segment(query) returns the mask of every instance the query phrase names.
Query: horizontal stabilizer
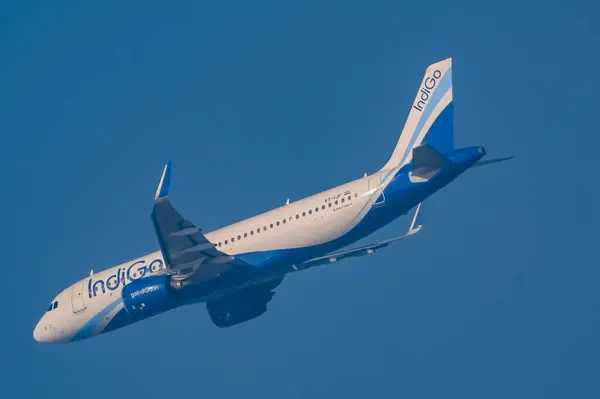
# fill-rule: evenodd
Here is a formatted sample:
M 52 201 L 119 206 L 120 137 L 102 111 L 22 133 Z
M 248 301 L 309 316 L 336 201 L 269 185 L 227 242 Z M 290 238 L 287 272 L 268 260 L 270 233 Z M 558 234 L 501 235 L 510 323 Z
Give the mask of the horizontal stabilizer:
M 410 171 L 409 176 L 410 181 L 414 183 L 419 183 L 426 182 L 438 173 L 442 168 L 445 165 L 449 162 L 442 154 L 429 144 L 425 144 L 413 149 L 412 154 L 412 162 L 414 166 L 412 171 Z
M 448 161 L 442 154 L 429 144 L 425 144 L 420 146 L 413 149 L 412 154 L 412 162 L 414 166 L 414 169 L 424 168 L 431 169 L 438 169 L 444 166 Z
M 506 157 L 498 158 L 486 160 L 484 161 L 480 161 L 474 164 L 472 167 L 476 167 L 483 166 L 487 165 L 501 162 L 510 160 L 516 157 L 514 156 L 508 156 Z

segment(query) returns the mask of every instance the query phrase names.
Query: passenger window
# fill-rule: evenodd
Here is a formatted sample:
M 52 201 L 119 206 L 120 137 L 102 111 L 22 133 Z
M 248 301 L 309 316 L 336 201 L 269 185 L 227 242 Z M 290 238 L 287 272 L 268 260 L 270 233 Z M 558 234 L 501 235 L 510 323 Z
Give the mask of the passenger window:
M 302 216 L 305 217 L 306 215 L 305 211 L 304 213 L 303 211 Z
M 335 205 L 338 205 L 339 201 L 337 199 L 335 202 Z
M 296 217 L 296 219 L 299 219 L 299 214 L 297 214 Z
M 349 202 L 351 200 L 351 196 L 349 194 L 348 199 Z
M 354 196 L 356 199 L 358 197 L 358 193 L 355 193 Z
M 285 224 L 286 223 L 286 219 L 283 219 L 283 223 Z
M 218 247 L 221 247 L 222 245 L 222 244 L 220 241 L 218 244 Z
M 325 205 L 322 205 L 322 208 L 320 209 L 325 210 Z
M 312 214 L 313 211 L 311 210 L 313 209 L 309 210 L 309 215 Z
M 263 231 L 266 231 L 267 229 L 266 225 L 264 226 L 263 227 Z
M 272 229 L 274 225 L 272 224 L 270 224 L 270 228 Z
M 342 198 L 341 201 L 341 203 L 344 203 L 345 202 L 345 198 Z
M 234 241 L 235 243 L 235 239 L 233 236 L 231 239 L 232 244 Z
M 331 209 L 332 206 L 332 204 L 330 201 L 328 205 Z
M 248 237 L 247 236 L 247 233 L 244 233 L 244 238 Z
M 254 230 L 253 229 L 250 233 L 252 236 L 254 234 Z
M 259 227 L 256 232 L 259 233 L 261 233 L 259 232 L 261 231 Z
M 276 226 L 279 226 L 280 224 L 280 223 L 278 220 L 276 223 Z
M 224 244 L 225 243 L 226 246 L 228 244 L 228 240 L 225 240 Z

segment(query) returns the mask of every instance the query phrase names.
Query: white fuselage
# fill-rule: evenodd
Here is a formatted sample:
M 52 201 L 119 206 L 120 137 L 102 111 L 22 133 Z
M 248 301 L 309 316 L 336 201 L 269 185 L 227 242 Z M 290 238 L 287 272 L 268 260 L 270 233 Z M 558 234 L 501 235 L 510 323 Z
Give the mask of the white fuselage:
M 61 292 L 54 300 L 33 331 L 37 342 L 66 342 L 83 339 L 138 321 L 132 314 L 150 314 L 150 297 L 157 298 L 158 305 L 169 303 L 174 307 L 182 304 L 206 301 L 210 317 L 225 326 L 229 321 L 242 322 L 266 312 L 266 300 L 270 300 L 270 289 L 261 297 L 263 301 L 256 305 L 256 289 L 258 285 L 282 280 L 285 274 L 322 261 L 337 261 L 338 250 L 362 238 L 410 210 L 430 195 L 451 181 L 484 155 L 483 148 L 454 149 L 452 69 L 452 60 L 448 58 L 427 67 L 403 129 L 392 154 L 383 168 L 378 172 L 245 220 L 202 235 L 194 224 L 182 218 L 166 200 L 170 178 L 170 163 L 166 165 L 156 192 L 152 218 L 161 250 L 86 277 Z M 196 289 L 192 278 L 204 273 L 202 287 L 180 302 L 170 302 L 159 297 L 166 280 L 180 278 L 174 282 L 184 293 L 183 282 Z M 223 276 L 223 269 L 206 268 L 205 257 L 199 258 L 189 255 L 206 251 L 209 246 L 212 253 L 209 262 L 240 262 L 245 270 Z M 236 319 L 235 311 L 225 303 L 235 295 L 239 295 L 242 288 L 252 294 L 235 303 L 244 314 Z M 362 247 L 350 249 L 354 256 L 388 245 L 391 239 L 366 249 Z M 122 296 L 123 287 L 131 291 L 128 295 Z M 135 298 L 140 301 L 128 305 Z M 163 250 L 169 262 L 163 258 Z
M 381 181 L 383 173 L 377 173 L 322 192 L 206 234 L 206 238 L 222 252 L 231 255 L 245 254 L 271 250 L 310 247 L 332 241 L 350 231 L 364 216 L 370 209 L 382 190 Z M 119 304 L 123 287 L 132 281 L 152 275 L 158 275 L 166 272 L 165 262 L 161 251 L 157 251 L 90 275 L 62 291 L 52 302 L 58 304 L 56 308 L 46 313 L 34 331 L 34 335 L 38 341 L 50 340 L 54 342 L 69 341 L 91 320 L 101 315 L 107 323 L 123 308 Z M 95 324 L 94 330 L 86 333 L 93 335 L 102 330 L 105 325 L 101 322 Z M 111 308 L 111 304 L 117 304 Z

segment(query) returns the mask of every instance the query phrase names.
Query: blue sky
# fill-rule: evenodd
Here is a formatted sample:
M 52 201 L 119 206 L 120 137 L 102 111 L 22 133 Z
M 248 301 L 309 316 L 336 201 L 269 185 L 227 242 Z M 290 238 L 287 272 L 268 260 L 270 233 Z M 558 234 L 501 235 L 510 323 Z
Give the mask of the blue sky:
M 0 398 L 43 397 L 159 397 L 163 396 L 293 398 L 599 398 L 599 257 L 595 245 L 599 216 L 597 95 L 600 34 L 597 2 L 569 1 L 435 2 L 354 1 L 164 2 L 4 2 L 0 9 L 0 154 L 4 162 L 2 207 L 4 282 L 0 295 L 5 310 L 0 337 Z M 511 163 L 471 171 L 426 202 L 426 227 L 420 235 L 370 256 L 286 278 L 265 316 L 237 328 L 220 331 L 211 325 L 203 306 L 180 309 L 101 337 L 68 346 L 39 346 L 32 338 L 32 329 L 54 294 L 88 274 L 157 249 L 149 218 L 153 192 L 165 160 L 173 160 L 172 200 L 181 211 L 207 231 L 361 176 L 382 167 L 393 149 L 427 64 L 453 56 L 456 145 L 485 145 L 490 156 L 517 155 Z M 370 237 L 386 238 L 402 232 L 410 221 L 401 219 Z

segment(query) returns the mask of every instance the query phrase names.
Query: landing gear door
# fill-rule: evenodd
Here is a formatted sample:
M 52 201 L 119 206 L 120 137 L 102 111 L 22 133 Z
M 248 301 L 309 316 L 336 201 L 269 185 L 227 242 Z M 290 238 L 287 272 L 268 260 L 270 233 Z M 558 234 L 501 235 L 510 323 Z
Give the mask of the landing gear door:
M 383 205 L 385 201 L 385 196 L 383 192 L 381 181 L 382 175 L 380 174 L 375 174 L 369 178 L 369 191 L 371 196 L 371 200 L 373 203 L 373 207 L 377 207 Z
M 80 313 L 86 310 L 86 306 L 84 302 L 84 297 L 83 293 L 84 287 L 84 282 L 82 281 L 73 286 L 72 291 L 72 295 L 71 299 L 73 311 L 73 313 Z

